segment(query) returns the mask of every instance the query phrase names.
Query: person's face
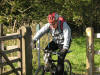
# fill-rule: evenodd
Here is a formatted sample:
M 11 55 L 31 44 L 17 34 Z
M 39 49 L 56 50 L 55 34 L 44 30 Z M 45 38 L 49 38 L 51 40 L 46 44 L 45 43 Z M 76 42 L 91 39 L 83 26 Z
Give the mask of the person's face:
M 55 29 L 57 28 L 57 21 L 54 22 L 49 25 L 53 26 L 51 27 Z
M 55 26 L 53 25 L 57 24 L 57 20 L 53 21 L 55 22 L 50 23 L 50 25 Z

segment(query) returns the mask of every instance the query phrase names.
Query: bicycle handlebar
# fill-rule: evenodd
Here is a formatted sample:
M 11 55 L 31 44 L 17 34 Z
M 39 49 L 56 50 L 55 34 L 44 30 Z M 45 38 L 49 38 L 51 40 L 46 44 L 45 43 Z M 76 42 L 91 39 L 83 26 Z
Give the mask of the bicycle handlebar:
M 44 52 L 45 53 L 49 53 L 54 55 L 58 55 L 58 56 L 62 53 L 50 50 L 42 49 Z M 73 52 L 71 50 L 67 50 L 69 51 L 67 53 Z M 35 44 L 34 48 L 37 49 Z
M 44 53 L 50 53 L 54 55 L 60 55 L 61 53 L 60 52 L 56 52 L 51 50 L 45 50 L 44 48 Z M 69 51 L 67 53 L 73 52 L 71 50 L 67 50 Z

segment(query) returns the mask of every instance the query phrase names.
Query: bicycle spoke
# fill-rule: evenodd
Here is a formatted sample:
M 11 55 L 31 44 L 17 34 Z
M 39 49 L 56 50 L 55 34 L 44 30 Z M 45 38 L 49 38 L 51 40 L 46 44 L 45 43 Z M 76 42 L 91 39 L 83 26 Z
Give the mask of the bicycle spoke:
M 71 67 L 71 63 L 67 60 L 65 60 L 64 63 L 64 75 L 71 75 L 72 68 Z
M 35 75 L 44 75 L 45 71 L 44 70 L 44 66 L 40 66 L 35 73 Z

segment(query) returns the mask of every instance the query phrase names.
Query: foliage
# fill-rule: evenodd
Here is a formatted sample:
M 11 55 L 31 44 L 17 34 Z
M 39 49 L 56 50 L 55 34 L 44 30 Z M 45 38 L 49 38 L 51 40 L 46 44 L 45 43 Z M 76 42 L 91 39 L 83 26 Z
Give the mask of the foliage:
M 87 26 L 91 26 L 95 27 L 95 25 L 99 26 L 100 24 L 99 19 L 100 21 L 100 9 L 99 11 L 100 7 L 100 1 L 98 0 L 1 0 L 0 3 L 0 22 L 5 24 L 6 25 L 14 26 L 14 24 L 16 24 L 15 26 L 17 27 L 21 26 L 24 22 L 29 23 L 33 21 L 37 22 L 38 23 L 44 19 L 46 19 L 47 15 L 52 12 L 57 12 L 61 15 L 65 17 L 65 18 L 68 22 L 69 25 L 72 25 L 72 31 L 74 27 L 78 28 L 79 28 L 79 29 L 84 31 Z
M 70 49 L 72 52 L 68 54 L 67 54 L 66 58 L 69 59 L 72 65 L 72 72 L 76 75 L 84 75 L 86 72 L 86 37 L 82 36 L 83 37 L 80 37 L 76 38 L 78 37 L 73 38 Z M 38 62 L 37 64 L 38 60 L 38 55 L 37 50 L 33 50 L 33 67 L 34 65 L 33 74 L 35 72 L 38 66 Z M 96 67 L 100 67 L 100 62 L 99 64 L 100 60 L 99 61 L 100 57 L 99 55 L 95 55 L 94 60 L 95 58 L 95 63 L 94 63 Z M 100 39 L 95 39 L 95 45 L 94 43 L 95 49 L 95 50 L 99 50 L 100 48 L 99 43 L 100 45 Z M 46 40 L 42 40 L 40 41 L 41 45 L 40 44 L 41 48 L 44 48 L 46 46 L 44 42 L 48 42 Z M 41 62 L 40 60 L 41 64 L 45 63 L 43 61 L 43 51 L 41 50 L 40 49 L 41 53 L 40 51 L 41 56 L 40 54 L 41 58 L 40 56 L 41 60 Z

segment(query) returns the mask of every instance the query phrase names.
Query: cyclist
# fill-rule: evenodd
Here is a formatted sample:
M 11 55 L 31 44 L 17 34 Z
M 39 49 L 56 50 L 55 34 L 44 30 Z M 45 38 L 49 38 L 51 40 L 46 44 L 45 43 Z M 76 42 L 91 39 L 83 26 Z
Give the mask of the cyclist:
M 60 16 L 56 13 L 54 13 L 56 12 L 49 14 L 47 19 L 48 21 L 48 23 L 43 26 L 35 35 L 33 38 L 33 40 L 34 44 L 35 44 L 37 40 L 41 38 L 44 34 L 50 32 L 53 38 L 51 42 L 47 45 L 45 49 L 48 50 L 55 50 L 59 49 L 61 54 L 59 55 L 61 56 L 58 56 L 57 73 L 57 75 L 62 75 L 64 70 L 64 61 L 66 54 L 69 49 L 71 41 L 71 30 L 67 23 L 64 19 L 64 18 Z

